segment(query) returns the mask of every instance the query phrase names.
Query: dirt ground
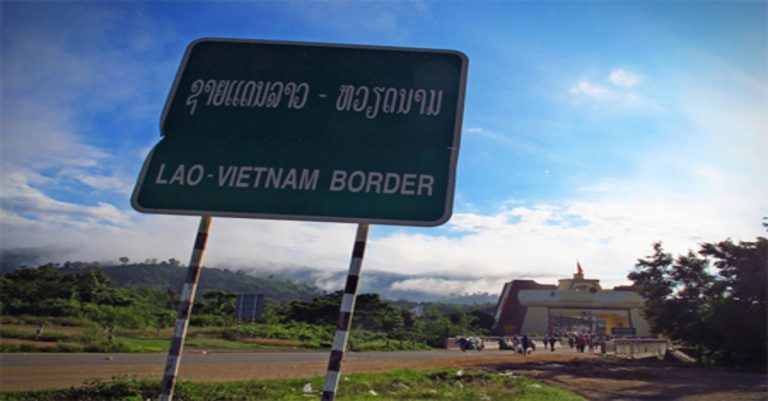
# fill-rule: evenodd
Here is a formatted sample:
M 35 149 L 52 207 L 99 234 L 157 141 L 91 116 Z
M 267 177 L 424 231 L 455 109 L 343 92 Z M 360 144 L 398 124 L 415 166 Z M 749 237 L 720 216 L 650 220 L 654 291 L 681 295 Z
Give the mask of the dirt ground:
M 767 376 L 763 374 L 738 373 L 714 368 L 709 368 L 659 361 L 654 359 L 635 361 L 600 358 L 552 361 L 532 360 L 488 365 L 493 369 L 507 375 L 518 375 L 536 379 L 555 386 L 573 391 L 592 401 L 660 401 L 664 400 L 687 401 L 768 401 L 768 391 Z
M 525 357 L 509 353 L 497 352 L 470 353 L 448 352 L 437 358 L 426 359 L 387 356 L 383 359 L 345 358 L 343 372 L 379 372 L 397 368 L 481 368 L 502 374 L 528 377 L 578 393 L 592 401 L 768 401 L 767 376 L 762 374 L 739 373 L 655 360 L 629 361 L 601 357 L 597 355 L 569 353 L 540 353 Z M 7 365 L 0 369 L 3 391 L 78 385 L 83 377 L 108 379 L 116 375 L 130 375 L 160 377 L 163 363 L 114 365 L 108 362 L 101 366 L 61 366 L 53 371 L 41 372 L 40 366 L 20 366 L 14 369 Z M 180 377 L 193 381 L 227 381 L 297 377 L 307 377 L 324 374 L 327 361 L 324 356 L 311 360 L 265 360 L 263 365 L 230 360 L 195 364 L 190 356 L 182 366 Z M 267 359 L 268 355 L 263 354 L 258 359 Z M 209 354 L 200 358 L 215 357 Z

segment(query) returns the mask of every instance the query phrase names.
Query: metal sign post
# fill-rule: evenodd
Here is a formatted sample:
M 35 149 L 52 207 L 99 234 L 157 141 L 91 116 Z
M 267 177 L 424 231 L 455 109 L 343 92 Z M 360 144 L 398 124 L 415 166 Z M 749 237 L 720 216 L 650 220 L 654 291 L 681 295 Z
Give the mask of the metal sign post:
M 212 218 L 208 216 L 202 216 L 200 222 L 189 265 L 185 282 L 182 288 L 181 300 L 176 323 L 167 358 L 159 401 L 171 401 L 178 373 L 180 361 L 196 291 L 204 253 Z
M 252 324 L 263 317 L 264 309 L 264 302 L 265 298 L 264 294 L 238 294 L 236 301 L 237 334 L 238 339 L 241 333 L 241 323 L 245 321 Z
M 264 312 L 265 294 L 238 294 L 236 301 L 236 315 L 238 322 L 245 321 L 252 323 L 262 318 Z
M 436 226 L 447 222 L 452 213 L 468 65 L 468 59 L 462 52 L 447 50 L 208 38 L 196 40 L 188 46 L 165 105 L 160 128 L 162 138 L 145 160 L 130 202 L 139 212 L 202 216 L 163 381 L 161 401 L 171 400 L 208 232 L 211 216 L 357 223 L 358 229 L 322 398 L 334 400 L 343 354 L 347 343 L 369 224 Z
M 345 288 L 341 303 L 337 327 L 329 360 L 321 401 L 334 401 L 340 376 L 343 357 L 348 340 L 358 287 L 360 274 L 366 245 L 369 228 L 369 224 L 359 224 L 358 226 Z

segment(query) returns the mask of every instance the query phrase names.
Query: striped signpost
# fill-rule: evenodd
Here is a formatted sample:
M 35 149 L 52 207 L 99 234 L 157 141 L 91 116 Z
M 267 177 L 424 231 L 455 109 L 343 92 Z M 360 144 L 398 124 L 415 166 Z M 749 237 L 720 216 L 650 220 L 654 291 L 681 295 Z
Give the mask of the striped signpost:
M 360 274 L 366 245 L 369 228 L 369 224 L 359 224 L 358 226 L 344 292 L 341 303 L 338 321 L 329 361 L 321 399 L 323 401 L 334 401 L 340 376 L 342 360 L 348 340 L 358 287 Z
M 171 401 L 176 380 L 178 373 L 180 361 L 193 304 L 199 278 L 202 262 L 212 218 L 208 216 L 202 216 L 200 222 L 184 285 L 182 289 L 181 301 L 166 363 L 159 401 Z
M 431 227 L 443 224 L 451 217 L 462 122 L 468 60 L 464 54 L 450 50 L 425 49 L 208 38 L 196 40 L 188 46 L 165 105 L 160 128 L 162 138 L 145 160 L 130 202 L 139 212 L 202 216 L 167 361 L 160 401 L 171 401 L 212 216 L 355 223 L 358 229 L 321 400 L 334 400 L 351 324 L 369 225 L 382 224 Z

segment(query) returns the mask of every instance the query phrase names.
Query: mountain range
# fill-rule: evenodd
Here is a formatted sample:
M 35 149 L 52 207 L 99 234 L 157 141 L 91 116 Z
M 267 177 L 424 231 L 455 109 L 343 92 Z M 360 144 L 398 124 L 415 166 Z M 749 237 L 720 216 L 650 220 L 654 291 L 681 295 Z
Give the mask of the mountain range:
M 263 293 L 267 298 L 280 302 L 295 300 L 307 300 L 326 292 L 332 292 L 344 289 L 347 272 L 342 270 L 329 270 L 309 266 L 291 265 L 264 262 L 256 265 L 217 267 L 204 267 L 200 276 L 199 291 L 203 292 L 214 289 L 240 293 Z M 384 299 L 417 302 L 437 302 L 463 304 L 495 303 L 498 299 L 498 293 L 477 292 L 469 293 L 463 290 L 466 284 L 478 279 L 438 273 L 411 275 L 373 270 L 362 270 L 358 293 L 377 293 Z M 142 263 L 127 264 L 127 257 L 123 264 L 90 262 L 67 262 L 58 267 L 74 271 L 90 268 L 102 269 L 118 286 L 148 286 L 179 291 L 186 276 L 186 269 L 177 260 L 159 261 L 150 258 Z M 21 265 L 33 266 L 23 260 L 41 262 L 36 259 L 30 259 L 28 253 L 3 251 L 1 262 L 2 273 L 13 271 Z M 498 278 L 498 285 L 500 290 L 505 280 Z

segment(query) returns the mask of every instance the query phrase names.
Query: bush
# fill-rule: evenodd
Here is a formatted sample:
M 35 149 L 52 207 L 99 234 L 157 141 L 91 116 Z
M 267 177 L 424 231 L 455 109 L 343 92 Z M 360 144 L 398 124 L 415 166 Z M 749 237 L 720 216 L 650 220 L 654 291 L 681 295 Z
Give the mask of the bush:
M 82 352 L 84 348 L 80 345 L 71 343 L 58 343 L 53 347 L 38 348 L 39 351 L 48 352 L 56 352 L 67 353 Z
M 221 316 L 207 314 L 203 315 L 197 315 L 193 314 L 190 319 L 190 324 L 194 326 L 203 327 L 222 327 L 231 325 L 233 323 L 232 320 Z
M 20 352 L 20 345 L 18 344 L 0 344 L 0 353 L 5 353 Z
M 19 307 L 20 312 L 42 316 L 64 317 L 65 316 L 79 316 L 80 304 L 77 300 L 65 299 L 55 299 L 44 299 L 36 303 L 24 304 Z
M 148 322 L 152 322 L 152 317 L 147 311 L 140 308 L 130 307 L 123 307 L 107 305 L 102 305 L 89 303 L 82 306 L 82 314 L 93 321 L 105 326 L 115 326 L 127 328 L 143 328 L 147 327 Z
M 4 338 L 8 338 L 30 340 L 37 340 L 47 342 L 54 342 L 67 339 L 70 337 L 61 333 L 50 331 L 44 331 L 39 337 L 34 333 L 24 331 L 13 328 L 0 327 L 0 337 Z
M 126 353 L 133 352 L 133 348 L 125 342 L 117 341 L 113 342 L 104 342 L 93 344 L 88 344 L 83 347 L 83 352 L 96 352 L 103 353 L 107 352 L 116 353 Z
M 25 339 L 29 338 L 29 333 L 24 332 L 20 330 L 12 328 L 0 327 L 0 337 L 4 338 Z
M 98 325 L 91 321 L 83 318 L 70 316 L 66 317 L 40 316 L 22 315 L 13 316 L 7 315 L 0 316 L 0 324 L 11 325 L 31 325 L 38 326 L 42 324 L 69 327 L 97 327 Z

